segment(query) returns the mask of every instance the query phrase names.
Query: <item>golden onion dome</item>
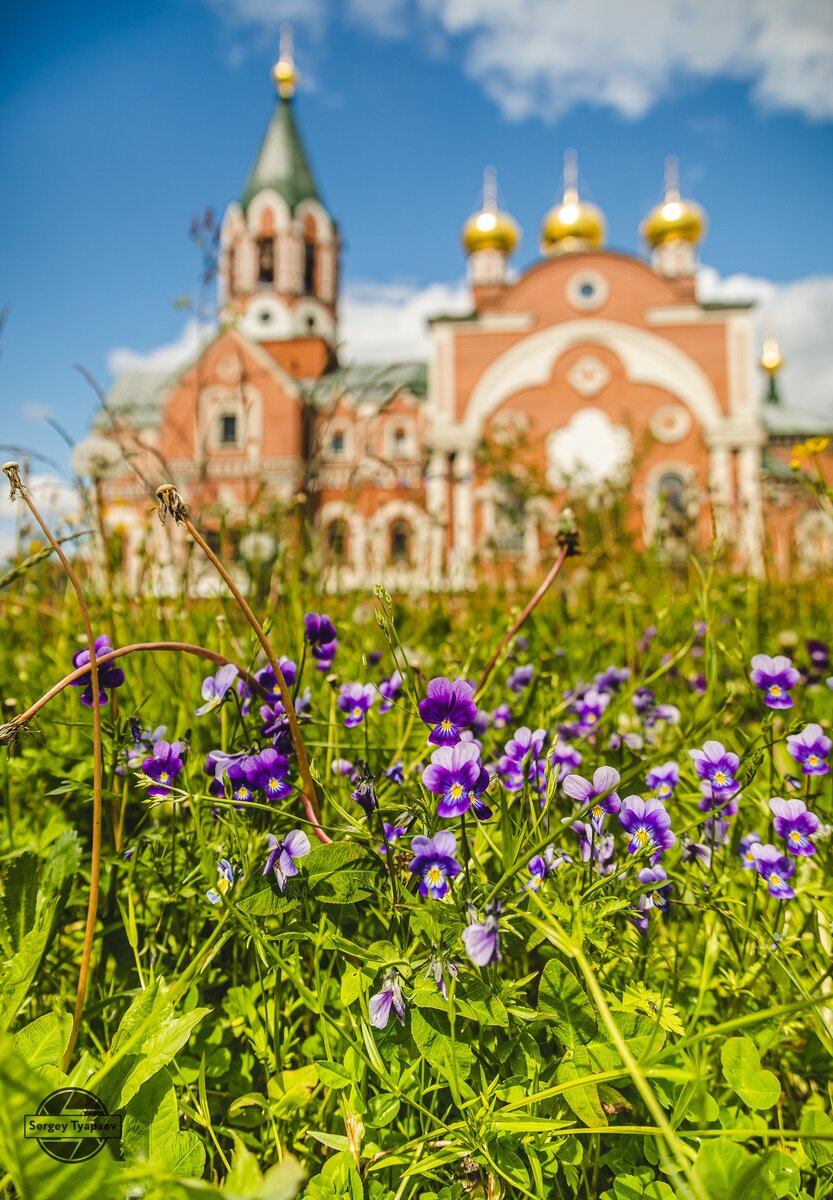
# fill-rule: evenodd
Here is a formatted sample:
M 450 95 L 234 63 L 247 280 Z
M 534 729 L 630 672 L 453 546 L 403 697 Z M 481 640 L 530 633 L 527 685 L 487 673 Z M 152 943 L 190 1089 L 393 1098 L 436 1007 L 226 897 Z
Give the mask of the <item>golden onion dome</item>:
M 484 172 L 483 195 L 483 204 L 481 209 L 468 218 L 462 230 L 462 242 L 466 253 L 470 255 L 482 250 L 496 250 L 506 254 L 512 253 L 516 248 L 520 240 L 520 228 L 511 216 L 497 208 L 497 190 L 496 173 L 493 168 L 487 168 Z
M 288 100 L 294 95 L 297 84 L 298 75 L 293 56 L 293 39 L 291 27 L 284 25 L 281 29 L 279 57 L 273 68 L 272 75 L 278 92 L 282 99 Z
M 706 218 L 702 208 L 693 201 L 682 199 L 679 190 L 677 159 L 671 156 L 666 162 L 665 196 L 663 202 L 653 209 L 642 224 L 641 231 L 649 246 L 653 248 L 671 240 L 684 241 L 694 244 L 702 240 L 706 230 Z
M 577 184 L 577 159 L 574 151 L 565 153 L 563 197 L 561 201 L 546 214 L 541 229 L 541 249 L 544 254 L 551 255 L 574 250 L 595 249 L 603 246 L 606 230 L 606 222 L 601 210 L 593 204 L 580 199 Z

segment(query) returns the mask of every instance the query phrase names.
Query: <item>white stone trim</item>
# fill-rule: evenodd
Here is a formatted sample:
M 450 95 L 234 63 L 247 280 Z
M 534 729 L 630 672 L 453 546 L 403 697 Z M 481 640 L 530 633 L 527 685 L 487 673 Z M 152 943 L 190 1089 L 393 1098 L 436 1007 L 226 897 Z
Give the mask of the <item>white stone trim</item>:
M 412 532 L 409 569 L 421 573 L 421 566 L 426 560 L 430 532 L 428 516 L 424 509 L 411 500 L 393 499 L 382 504 L 368 520 L 367 527 L 370 536 L 369 547 L 370 570 L 378 574 L 398 565 L 390 563 L 389 542 L 391 528 L 397 520 L 407 520 Z
M 251 239 L 255 239 L 262 234 L 262 217 L 268 210 L 274 218 L 274 232 L 276 236 L 292 232 L 292 214 L 284 198 L 273 189 L 267 188 L 258 192 L 247 209 L 246 215 L 248 232 Z
M 701 501 L 697 478 L 696 468 L 690 463 L 678 460 L 669 459 L 650 467 L 645 478 L 645 491 L 643 499 L 643 527 L 645 543 L 649 545 L 655 540 L 658 514 L 659 485 L 663 477 L 670 475 L 678 475 L 683 479 L 687 493 L 688 517 L 695 529 Z
M 333 345 L 335 338 L 336 330 L 335 323 L 331 314 L 325 306 L 312 297 L 304 297 L 292 309 L 295 325 L 296 335 L 302 338 L 319 337 Z M 315 323 L 312 327 L 308 325 L 309 318 L 313 318 Z

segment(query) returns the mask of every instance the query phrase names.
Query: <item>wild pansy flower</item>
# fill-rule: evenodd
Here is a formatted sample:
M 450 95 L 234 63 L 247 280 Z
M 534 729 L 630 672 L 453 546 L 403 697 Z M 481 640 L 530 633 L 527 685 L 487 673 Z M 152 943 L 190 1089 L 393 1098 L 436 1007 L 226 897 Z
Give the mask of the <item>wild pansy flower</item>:
M 125 677 L 123 671 L 112 662 L 98 666 L 99 698 L 99 707 L 108 704 L 107 690 L 119 688 L 124 683 Z M 82 687 L 81 702 L 88 707 L 93 706 L 93 696 L 91 672 L 87 672 L 78 679 L 72 682 L 72 687 Z M 97 660 L 113 650 L 108 635 L 102 635 L 96 639 L 94 646 L 94 656 Z M 90 664 L 90 652 L 86 648 L 78 651 L 73 657 L 72 662 L 75 668 Z
M 392 1009 L 403 1026 L 405 1022 L 405 1004 L 396 968 L 391 968 L 386 974 L 382 990 L 369 999 L 369 1018 L 371 1026 L 378 1029 L 383 1029 L 387 1026 Z
M 800 672 L 792 666 L 791 659 L 783 655 L 770 656 L 763 654 L 757 654 L 751 660 L 752 669 L 750 677 L 755 685 L 765 691 L 764 701 L 767 706 L 776 709 L 785 709 L 793 706 L 793 701 L 789 691 L 800 681 Z
M 462 931 L 462 939 L 467 953 L 474 966 L 485 967 L 501 961 L 499 944 L 500 902 L 495 901 L 486 905 L 484 920 L 481 924 L 476 921 L 476 911 L 469 905 L 470 924 Z
M 148 796 L 163 797 L 171 794 L 171 784 L 175 781 L 183 766 L 183 756 L 186 750 L 186 744 L 182 742 L 169 743 L 164 740 L 154 743 L 152 756 L 144 760 L 141 767 L 143 773 L 156 782 L 148 790 Z
M 291 831 L 282 841 L 271 834 L 267 835 L 269 854 L 263 872 L 264 876 L 273 870 L 281 891 L 285 890 L 287 879 L 298 875 L 296 860 L 308 855 L 311 847 L 307 835 L 298 829 Z
M 379 805 L 374 784 L 374 776 L 365 760 L 358 758 L 353 776 L 354 788 L 351 794 L 351 799 L 362 807 L 368 820 L 374 811 L 378 810 Z
M 611 665 L 595 676 L 594 683 L 597 691 L 611 693 L 616 692 L 630 679 L 630 671 L 628 667 L 620 668 Z
M 439 958 L 433 958 L 425 975 L 433 975 L 439 991 L 445 1000 L 448 1000 L 448 992 L 444 976 L 446 972 L 452 980 L 456 980 L 459 974 L 459 970 L 456 964 L 449 960 L 443 960 Z
M 238 767 L 246 756 L 244 753 L 231 755 L 219 750 L 209 751 L 206 756 L 203 769 L 205 774 L 212 778 L 208 788 L 209 794 L 215 797 L 221 798 L 225 796 L 224 777 L 229 776 L 233 767 Z M 237 779 L 244 780 L 242 767 L 237 775 Z
M 608 748 L 615 751 L 620 749 L 623 744 L 634 750 L 640 750 L 643 746 L 645 740 L 641 734 L 630 732 L 619 733 L 618 731 L 613 731 L 608 740 Z
M 375 697 L 375 687 L 371 684 L 350 683 L 342 685 L 337 701 L 337 707 L 346 714 L 344 724 L 346 728 L 351 728 L 361 724 L 372 705 Z
M 507 684 L 509 690 L 516 694 L 519 693 L 528 687 L 534 676 L 534 667 L 531 665 L 523 665 L 516 668 L 509 677 Z
M 635 691 L 632 698 L 633 707 L 640 714 L 650 710 L 655 706 L 655 693 L 645 686 L 640 686 Z
M 723 793 L 728 796 L 741 788 L 734 777 L 740 761 L 736 754 L 726 751 L 720 741 L 708 740 L 702 750 L 689 750 L 688 752 L 695 764 L 695 769 L 699 778 L 708 782 L 715 796 Z
M 389 678 L 382 681 L 379 686 L 379 691 L 383 699 L 378 712 L 383 714 L 389 711 L 398 697 L 402 687 L 403 681 L 403 677 L 397 668 Z
M 232 687 L 239 673 L 238 668 L 233 664 L 229 663 L 222 666 L 215 675 L 204 678 L 201 689 L 202 698 L 206 702 L 196 710 L 194 715 L 203 715 L 218 708 L 222 703 Z
M 270 662 L 254 673 L 254 678 L 268 694 L 269 699 L 273 701 L 279 699 L 276 676 Z M 287 686 L 291 688 L 297 678 L 297 666 L 295 662 L 287 657 L 282 655 L 277 661 Z M 242 709 L 243 715 L 249 715 L 252 691 L 245 679 L 239 679 L 237 686 L 237 691 L 243 701 Z
M 514 792 L 523 790 L 525 777 L 542 795 L 545 785 L 545 773 L 546 765 L 543 756 L 546 730 L 540 728 L 533 731 L 528 727 L 524 726 L 517 729 L 512 738 L 505 744 L 505 753 L 498 759 L 498 768 L 507 791 Z
M 661 800 L 653 797 L 645 800 L 637 796 L 630 796 L 623 800 L 619 814 L 619 820 L 624 830 L 631 835 L 628 849 L 631 855 L 647 848 L 653 856 L 669 848 L 676 842 L 676 838 L 670 828 L 671 817 Z
M 701 784 L 702 799 L 698 803 L 698 807 L 701 811 L 714 814 L 722 818 L 730 818 L 738 812 L 740 797 L 739 791 L 724 789 L 718 790 L 709 782 L 704 780 Z
M 808 639 L 805 644 L 810 662 L 814 671 L 821 673 L 830 667 L 830 653 L 828 643 L 817 639 Z
M 423 896 L 438 900 L 445 896 L 449 887 L 448 880 L 459 874 L 462 868 L 456 858 L 457 842 L 455 835 L 449 831 L 444 830 L 436 834 L 433 839 L 422 836 L 416 836 L 411 839 L 411 847 L 414 857 L 408 869 L 420 878 L 419 892 Z
M 407 831 L 406 827 L 394 825 L 384 820 L 383 824 L 385 833 L 385 843 L 378 847 L 379 853 L 385 854 L 398 843 Z
M 659 631 L 656 626 L 650 624 L 646 629 L 637 645 L 637 649 L 640 654 L 645 654 Z
M 803 775 L 818 776 L 829 773 L 829 768 L 826 759 L 831 749 L 831 739 L 824 734 L 820 725 L 811 722 L 801 732 L 787 737 L 787 749 L 792 758 L 801 764 Z
M 591 823 L 596 832 L 601 832 L 606 814 L 614 814 L 620 812 L 621 802 L 615 790 L 620 780 L 619 772 L 608 766 L 600 766 L 594 773 L 592 783 L 577 774 L 570 774 L 563 781 L 561 786 L 566 795 L 580 803 L 583 808 L 590 807 L 589 815 Z
M 305 635 L 319 671 L 327 671 L 332 667 L 337 649 L 337 635 L 335 627 L 330 619 L 324 614 L 309 612 L 304 615 Z
M 351 775 L 354 769 L 354 765 L 352 761 L 341 758 L 334 758 L 331 763 L 331 770 L 334 775 L 345 776 Z
M 593 859 L 596 871 L 605 876 L 613 871 L 613 863 L 615 852 L 615 840 L 611 834 L 605 834 L 599 835 L 590 823 L 578 821 L 571 824 L 571 830 L 579 838 L 579 850 L 581 861 L 586 863 Z M 569 856 L 565 856 L 565 860 L 572 861 Z
M 137 769 L 141 766 L 141 762 L 152 750 L 154 743 L 164 740 L 166 732 L 166 726 L 160 726 L 153 730 L 142 730 L 138 720 L 132 719 L 130 723 L 134 744 L 125 748 L 123 752 L 128 767 Z
M 269 800 L 282 799 L 289 795 L 292 789 L 286 778 L 289 770 L 288 760 L 271 747 L 256 754 L 246 757 L 241 765 L 247 782 L 253 790 L 263 790 Z
M 637 900 L 636 906 L 637 910 L 633 917 L 634 923 L 645 933 L 648 928 L 648 913 L 654 908 L 662 912 L 667 911 L 669 905 L 668 896 L 673 889 L 666 872 L 660 864 L 652 867 L 643 868 L 637 873 L 640 884 L 649 889 L 641 894 Z
M 216 885 L 208 890 L 206 893 L 208 900 L 215 905 L 219 904 L 222 896 L 226 894 L 232 885 L 234 880 L 234 872 L 228 860 L 222 859 L 218 864 L 218 877 Z
M 788 882 L 795 870 L 795 863 L 783 854 L 772 844 L 756 844 L 750 847 L 758 874 L 767 882 L 770 895 L 777 899 L 794 899 L 795 892 Z
M 676 762 L 670 761 L 651 769 L 647 774 L 645 780 L 648 789 L 656 792 L 658 797 L 665 801 L 672 796 L 679 782 L 680 776 L 680 768 Z
M 756 844 L 760 844 L 761 840 L 760 836 L 757 832 L 751 831 L 743 836 L 740 841 L 738 853 L 742 863 L 743 868 L 747 870 L 755 868 L 755 858 L 751 848 Z
M 499 705 L 492 713 L 492 724 L 495 729 L 503 729 L 511 722 L 512 718 L 511 710 L 508 704 L 504 703 Z
M 544 854 L 535 855 L 528 863 L 528 869 L 530 873 L 530 879 L 523 885 L 526 889 L 537 892 L 548 875 L 555 871 L 563 863 L 572 861 L 571 857 L 562 851 L 557 853 L 553 845 L 548 845 L 545 849 Z
M 441 797 L 437 811 L 439 816 L 445 818 L 460 816 L 472 807 L 478 817 L 485 809 L 491 817 L 491 813 L 478 797 L 486 790 L 490 781 L 488 773 L 482 765 L 478 748 L 470 742 L 461 742 L 453 746 L 441 746 L 433 752 L 431 762 L 423 771 L 422 780 L 428 790 Z
M 401 761 L 393 764 L 383 772 L 384 776 L 389 779 L 394 783 L 400 786 L 404 785 L 404 765 Z
M 570 772 L 581 766 L 583 758 L 579 751 L 566 742 L 560 741 L 549 752 L 548 757 L 552 763 L 558 767 L 558 778 L 561 782 Z
M 428 740 L 435 745 L 454 745 L 460 741 L 461 731 L 472 723 L 477 713 L 477 707 L 473 700 L 473 687 L 468 681 L 460 679 L 451 681 L 442 676 L 428 681 L 426 698 L 419 702 L 420 718 L 432 728 Z
M 594 688 L 590 688 L 580 697 L 575 700 L 572 707 L 579 721 L 579 727 L 582 732 L 586 732 L 594 728 L 604 712 L 610 701 L 610 695 L 605 692 L 599 692 Z
M 788 852 L 796 856 L 807 856 L 815 854 L 817 849 L 810 837 L 818 830 L 820 822 L 818 816 L 807 809 L 805 802 L 800 799 L 787 800 L 777 797 L 770 800 L 770 808 L 774 816 L 773 826 L 775 833 L 786 841 Z

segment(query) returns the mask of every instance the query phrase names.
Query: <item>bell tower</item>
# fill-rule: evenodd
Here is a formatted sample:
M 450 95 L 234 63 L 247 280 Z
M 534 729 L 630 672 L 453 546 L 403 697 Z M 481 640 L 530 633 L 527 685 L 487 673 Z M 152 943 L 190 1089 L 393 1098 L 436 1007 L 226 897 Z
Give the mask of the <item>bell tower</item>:
M 235 324 L 250 339 L 266 344 L 273 356 L 294 376 L 315 377 L 327 369 L 335 360 L 339 247 L 338 228 L 323 204 L 295 121 L 294 102 L 298 75 L 294 62 L 291 29 L 282 27 L 279 56 L 272 73 L 277 92 L 274 111 L 239 201 L 228 204 L 221 226 L 218 298 L 223 321 Z

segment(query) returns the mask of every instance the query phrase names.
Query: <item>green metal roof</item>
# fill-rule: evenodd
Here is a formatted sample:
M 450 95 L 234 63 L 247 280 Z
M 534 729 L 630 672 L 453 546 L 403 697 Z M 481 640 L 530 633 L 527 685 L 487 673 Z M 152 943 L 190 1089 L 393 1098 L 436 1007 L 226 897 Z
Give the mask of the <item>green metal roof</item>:
M 829 417 L 780 404 L 764 403 L 761 408 L 761 412 L 764 424 L 770 435 L 776 437 L 792 437 L 822 436 L 833 432 L 833 423 Z
M 125 419 L 136 428 L 145 429 L 158 428 L 161 421 L 161 412 L 164 401 L 176 379 L 178 372 L 147 369 L 143 370 L 129 370 L 121 373 L 114 381 L 106 397 L 107 409 L 113 417 Z M 92 421 L 95 429 L 108 429 L 110 424 L 107 414 L 99 410 Z
M 423 362 L 400 362 L 388 364 L 362 363 L 341 367 L 313 385 L 313 396 L 321 404 L 328 402 L 335 393 L 347 392 L 356 403 L 367 402 L 381 407 L 404 389 L 419 398 L 424 398 L 427 392 L 427 365 Z
M 246 209 L 257 193 L 267 188 L 272 189 L 282 196 L 292 211 L 305 199 L 320 199 L 294 117 L 290 100 L 278 99 L 253 167 L 245 186 L 241 199 L 242 207 Z

